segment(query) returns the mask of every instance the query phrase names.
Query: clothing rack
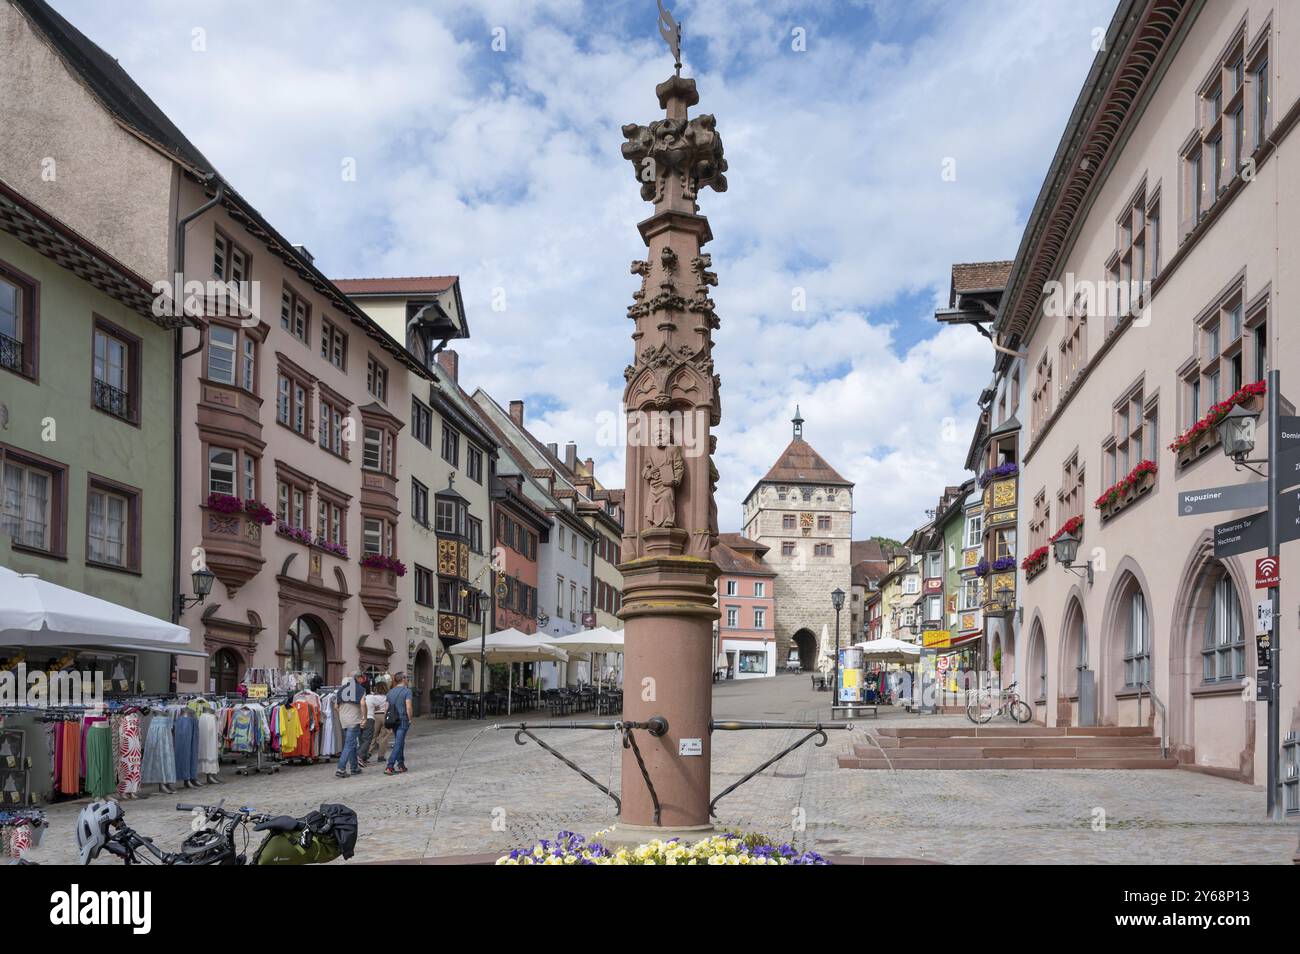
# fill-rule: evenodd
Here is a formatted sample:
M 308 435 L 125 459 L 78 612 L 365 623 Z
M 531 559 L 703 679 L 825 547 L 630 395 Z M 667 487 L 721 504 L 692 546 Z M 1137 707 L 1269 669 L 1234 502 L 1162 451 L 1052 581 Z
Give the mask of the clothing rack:
M 12 839 L 22 839 L 10 863 L 17 864 L 27 864 L 23 856 L 29 848 L 39 846 L 48 825 L 45 812 L 37 808 L 26 808 L 10 811 L 0 810 L 0 834 L 12 829 L 12 833 L 0 839 L 8 849 Z M 18 830 L 24 828 L 28 829 L 26 834 Z

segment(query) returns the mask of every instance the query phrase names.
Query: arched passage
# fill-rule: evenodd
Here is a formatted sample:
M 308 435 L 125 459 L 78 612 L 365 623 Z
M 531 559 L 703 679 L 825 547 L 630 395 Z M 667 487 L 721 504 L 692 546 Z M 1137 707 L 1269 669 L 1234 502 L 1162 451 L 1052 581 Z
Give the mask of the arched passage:
M 433 660 L 427 645 L 422 643 L 416 654 L 414 662 L 414 676 L 413 683 L 414 707 L 416 714 L 423 714 L 426 710 L 430 700 L 430 693 L 433 687 Z
M 1089 667 L 1088 654 L 1088 634 L 1084 609 L 1081 600 L 1073 593 L 1067 603 L 1062 626 L 1058 664 L 1057 725 L 1080 725 L 1080 695 L 1081 671 Z M 1095 694 L 1095 681 L 1092 685 Z
M 812 671 L 816 665 L 816 659 L 817 641 L 815 636 L 809 629 L 801 629 L 791 636 L 798 649 L 800 667 L 804 672 Z
M 331 644 L 329 632 L 319 618 L 309 615 L 302 615 L 293 620 L 285 632 L 280 653 L 285 668 L 292 671 L 317 673 L 328 682 L 333 675 L 327 670 Z
M 210 681 L 211 691 L 219 695 L 234 695 L 244 668 L 239 652 L 231 648 L 225 647 L 216 651 L 212 656 L 210 662 Z
M 1048 685 L 1047 672 L 1047 650 L 1043 626 L 1040 619 L 1036 617 L 1031 625 L 1028 649 L 1026 676 L 1026 685 L 1021 688 L 1020 694 L 1030 705 L 1034 712 L 1035 722 L 1045 722 L 1046 714 Z

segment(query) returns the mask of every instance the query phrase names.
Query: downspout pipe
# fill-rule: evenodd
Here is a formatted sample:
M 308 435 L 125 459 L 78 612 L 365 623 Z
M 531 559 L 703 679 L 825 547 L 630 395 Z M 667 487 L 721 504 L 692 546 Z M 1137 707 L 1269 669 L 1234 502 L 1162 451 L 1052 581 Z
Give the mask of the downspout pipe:
M 184 327 L 189 323 L 189 316 L 184 315 L 184 281 L 186 230 L 188 224 L 222 202 L 225 196 L 225 183 L 214 173 L 208 173 L 204 180 L 205 187 L 216 183 L 216 192 L 212 198 L 177 221 L 175 238 L 176 260 L 173 278 L 174 301 L 181 303 L 183 323 L 175 331 L 173 354 L 173 555 L 172 620 L 179 624 L 181 588 L 181 495 L 182 479 L 181 427 L 182 409 L 182 359 L 198 349 L 182 354 L 182 340 Z

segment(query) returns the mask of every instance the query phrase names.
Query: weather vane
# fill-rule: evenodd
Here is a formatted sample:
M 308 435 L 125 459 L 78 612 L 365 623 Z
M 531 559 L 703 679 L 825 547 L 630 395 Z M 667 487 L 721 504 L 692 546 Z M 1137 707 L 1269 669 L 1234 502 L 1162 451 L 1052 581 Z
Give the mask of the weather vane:
M 681 25 L 675 21 L 671 13 L 664 6 L 663 0 L 658 0 L 659 18 L 658 25 L 659 31 L 674 55 L 676 75 L 680 76 L 682 66 L 681 57 Z

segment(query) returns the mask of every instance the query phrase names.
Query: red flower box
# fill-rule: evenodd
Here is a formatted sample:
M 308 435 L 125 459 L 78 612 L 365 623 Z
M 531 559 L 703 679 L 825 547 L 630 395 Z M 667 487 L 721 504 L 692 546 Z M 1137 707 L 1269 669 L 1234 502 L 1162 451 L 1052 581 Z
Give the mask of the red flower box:
M 1227 399 L 1212 406 L 1206 415 L 1185 432 L 1168 445 L 1176 453 L 1180 453 L 1198 440 L 1201 436 L 1215 427 L 1234 406 L 1246 404 L 1265 395 L 1267 390 L 1266 382 L 1261 380 L 1243 387 Z
M 1103 511 L 1103 516 L 1109 516 L 1117 506 L 1126 503 L 1137 493 L 1143 492 L 1150 487 L 1158 470 L 1157 464 L 1150 460 L 1143 460 L 1124 478 L 1109 488 L 1094 501 L 1094 508 Z
M 1075 516 L 1066 521 L 1056 532 L 1049 537 L 1049 543 L 1054 543 L 1067 532 L 1081 537 L 1081 531 L 1083 524 L 1083 516 Z
M 1049 552 L 1049 547 L 1045 545 L 1033 550 L 1029 555 L 1025 557 L 1021 564 L 1021 569 L 1027 573 L 1032 575 L 1046 566 Z

